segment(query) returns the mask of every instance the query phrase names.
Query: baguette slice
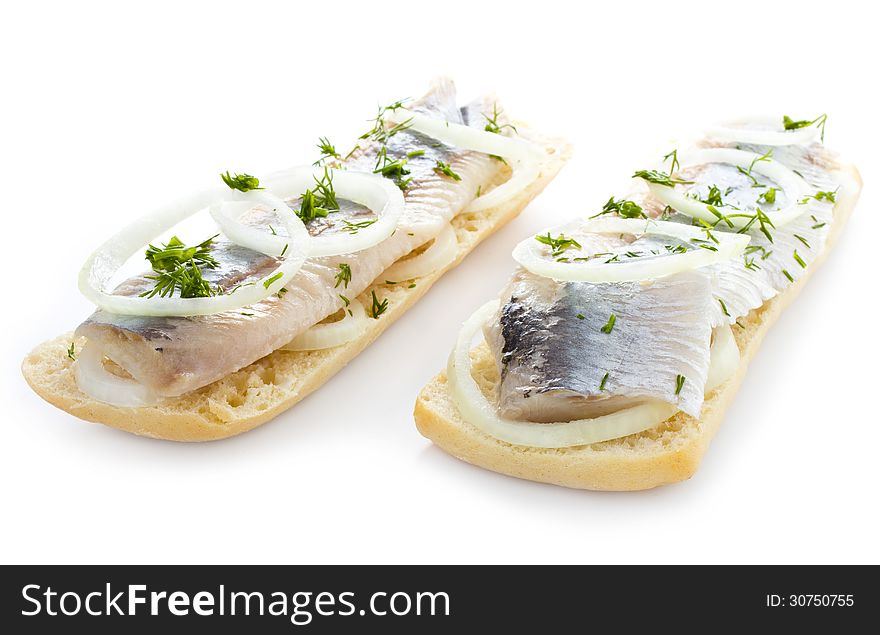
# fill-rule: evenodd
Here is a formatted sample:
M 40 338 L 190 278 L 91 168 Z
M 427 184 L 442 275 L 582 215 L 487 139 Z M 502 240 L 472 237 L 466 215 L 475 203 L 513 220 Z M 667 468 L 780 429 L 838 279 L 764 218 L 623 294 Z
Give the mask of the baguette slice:
M 546 449 L 513 445 L 486 434 L 463 419 L 449 396 L 445 370 L 434 377 L 421 391 L 416 401 L 414 415 L 418 431 L 448 453 L 466 462 L 497 472 L 520 478 L 580 489 L 615 491 L 643 490 L 688 479 L 696 472 L 702 458 L 766 333 L 781 313 L 795 298 L 809 277 L 827 256 L 856 204 L 862 184 L 858 171 L 850 165 L 840 169 L 851 178 L 851 186 L 841 189 L 833 213 L 833 223 L 824 250 L 811 265 L 807 273 L 785 291 L 738 321 L 744 327 L 732 329 L 741 354 L 741 362 L 734 376 L 706 397 L 699 420 L 680 412 L 655 428 L 633 435 L 596 444 L 566 448 Z M 487 346 L 483 345 L 471 352 L 474 376 L 487 396 L 495 394 L 498 378 L 497 366 Z
M 476 213 L 463 212 L 452 221 L 458 242 L 458 253 L 455 261 L 448 266 L 416 280 L 413 288 L 406 284 L 386 285 L 381 277 L 357 299 L 369 307 L 373 288 L 380 298 L 389 299 L 389 308 L 377 320 L 371 320 L 368 330 L 356 340 L 331 349 L 303 352 L 276 351 L 212 384 L 154 407 L 128 408 L 114 406 L 93 400 L 78 389 L 74 376 L 73 363 L 66 354 L 73 336 L 69 333 L 40 344 L 23 361 L 22 372 L 30 387 L 49 403 L 84 420 L 100 423 L 143 436 L 178 441 L 203 441 L 221 439 L 248 431 L 266 422 L 292 406 L 318 388 L 370 344 L 424 294 L 445 272 L 458 264 L 481 242 L 521 212 L 557 174 L 570 156 L 571 148 L 563 139 L 540 136 L 523 125 L 517 124 L 520 135 L 545 148 L 546 155 L 536 180 L 516 197 L 496 207 Z M 85 338 L 76 342 L 76 350 L 80 350 Z

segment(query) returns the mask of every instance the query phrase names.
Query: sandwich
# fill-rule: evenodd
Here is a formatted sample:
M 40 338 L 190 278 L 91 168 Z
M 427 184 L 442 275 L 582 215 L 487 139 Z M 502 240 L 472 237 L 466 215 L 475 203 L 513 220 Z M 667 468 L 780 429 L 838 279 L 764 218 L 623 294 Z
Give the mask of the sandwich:
M 458 264 L 475 246 L 516 215 L 552 180 L 570 155 L 567 143 L 510 120 L 497 100 L 487 95 L 460 108 L 452 81 L 441 79 L 421 99 L 385 105 L 350 151 L 321 137 L 317 162 L 265 175 L 223 173 L 214 187 L 173 202 L 138 219 L 107 240 L 83 265 L 78 287 L 97 307 L 74 331 L 40 344 L 24 360 L 21 371 L 31 388 L 49 403 L 79 418 L 150 437 L 180 441 L 205 441 L 237 435 L 268 421 L 314 391 L 390 326 L 448 269 Z
M 476 311 L 461 330 L 445 371 L 433 378 L 418 395 L 414 416 L 419 431 L 446 452 L 466 462 L 519 478 L 590 490 L 642 490 L 687 479 L 695 472 L 766 332 L 828 255 L 860 196 L 861 181 L 857 170 L 824 146 L 825 115 L 816 118 L 750 117 L 714 126 L 701 138 L 634 172 L 632 190 L 568 223 L 522 241 L 512 252 L 518 267 L 499 296 Z

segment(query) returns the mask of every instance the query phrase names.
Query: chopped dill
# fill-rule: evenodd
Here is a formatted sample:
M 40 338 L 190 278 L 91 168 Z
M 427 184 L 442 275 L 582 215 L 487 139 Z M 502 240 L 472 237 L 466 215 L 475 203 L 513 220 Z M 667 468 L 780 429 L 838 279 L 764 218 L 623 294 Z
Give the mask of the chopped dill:
M 321 153 L 321 155 L 319 159 L 312 164 L 316 166 L 323 164 L 327 159 L 339 159 L 340 156 L 334 146 L 327 137 L 320 137 L 318 142 L 317 147 Z
M 247 174 L 240 174 L 230 175 L 230 171 L 226 171 L 225 174 L 221 173 L 220 176 L 224 182 L 229 188 L 243 192 L 254 190 L 261 190 L 265 188 L 259 187 L 260 182 L 257 177 Z
M 177 291 L 181 298 L 210 297 L 218 294 L 202 276 L 202 268 L 213 269 L 220 265 L 211 253 L 216 235 L 192 247 L 187 247 L 177 236 L 173 236 L 167 243 L 159 247 L 149 244 L 144 256 L 150 263 L 156 275 L 149 275 L 144 277 L 155 282 L 154 289 L 140 293 L 140 297 L 171 297 Z
M 593 218 L 611 213 L 615 213 L 624 218 L 647 218 L 641 206 L 634 202 L 626 199 L 617 200 L 612 196 L 603 206 L 602 211 L 590 218 Z
M 352 278 L 352 272 L 349 264 L 345 263 L 339 263 L 338 267 L 339 269 L 335 276 L 335 283 L 334 288 L 338 288 L 342 284 L 346 288 L 347 288 Z
M 377 297 L 375 290 L 371 290 L 372 302 L 369 312 L 370 317 L 376 319 L 385 312 L 388 310 L 388 298 L 384 299 L 380 302 Z
M 404 179 L 406 175 L 410 174 L 409 170 L 405 168 L 407 162 L 406 158 L 393 160 L 387 155 L 387 148 L 383 146 L 377 155 L 377 159 L 373 171 L 374 174 L 379 174 L 394 181 L 401 190 L 406 190 L 412 178 Z
M 758 197 L 758 201 L 766 204 L 771 205 L 775 204 L 776 200 L 776 196 L 777 188 L 770 187 Z
M 551 255 L 555 258 L 560 256 L 567 250 L 573 248 L 581 248 L 581 244 L 572 238 L 566 238 L 563 233 L 554 238 L 549 232 L 545 235 L 539 235 L 535 236 L 535 240 L 550 247 L 552 252 Z
M 801 199 L 800 204 L 806 204 L 810 199 L 814 199 L 817 201 L 826 201 L 830 203 L 836 203 L 836 190 L 834 191 L 818 191 L 814 194 Z
M 686 377 L 680 374 L 676 375 L 676 385 L 675 394 L 677 397 L 680 393 L 686 381 Z
M 339 205 L 333 184 L 332 175 L 325 166 L 322 178 L 313 177 L 315 184 L 313 188 L 305 190 L 301 196 L 300 209 L 294 212 L 305 224 L 319 217 L 326 217 L 330 212 L 339 210 Z
M 821 130 L 821 141 L 824 142 L 825 127 L 827 120 L 827 114 L 823 114 L 812 120 L 802 120 L 796 121 L 788 116 L 783 116 L 783 126 L 785 130 L 794 130 L 810 126 L 815 125 Z
M 672 187 L 677 184 L 692 184 L 695 182 L 674 178 L 665 172 L 654 170 L 639 170 L 634 173 L 632 178 L 640 178 L 644 180 L 661 186 Z
M 516 132 L 518 132 L 515 126 L 508 123 L 498 124 L 498 118 L 503 112 L 503 110 L 498 110 L 497 103 L 493 103 L 493 112 L 491 116 L 485 113 L 481 113 L 483 117 L 488 121 L 484 128 L 485 131 L 497 134 L 501 134 L 505 128 L 509 128 Z
M 411 124 L 411 119 L 405 121 L 388 128 L 385 122 L 384 117 L 387 112 L 396 110 L 402 107 L 408 99 L 402 99 L 385 106 L 380 106 L 376 116 L 372 121 L 373 127 L 358 138 L 364 140 L 369 139 L 384 144 L 391 138 L 400 132 L 409 128 Z
M 606 324 L 600 328 L 600 331 L 607 334 L 611 333 L 615 325 L 616 321 L 616 315 L 612 312 Z
M 370 226 L 379 220 L 375 218 L 369 220 L 357 222 L 353 222 L 343 219 L 344 226 L 343 230 L 348 232 L 351 234 L 356 234 L 359 230 Z
M 272 284 L 278 280 L 283 277 L 283 272 L 278 272 L 270 277 L 264 280 L 263 283 L 264 288 L 268 289 Z
M 663 163 L 671 159 L 669 174 L 676 172 L 680 167 L 679 161 L 677 157 L 677 149 L 673 149 L 670 153 L 666 154 L 663 158 Z
M 453 171 L 450 166 L 442 161 L 437 160 L 434 169 L 433 167 L 435 173 L 441 174 L 449 177 L 456 181 L 460 181 L 461 179 L 460 175 Z

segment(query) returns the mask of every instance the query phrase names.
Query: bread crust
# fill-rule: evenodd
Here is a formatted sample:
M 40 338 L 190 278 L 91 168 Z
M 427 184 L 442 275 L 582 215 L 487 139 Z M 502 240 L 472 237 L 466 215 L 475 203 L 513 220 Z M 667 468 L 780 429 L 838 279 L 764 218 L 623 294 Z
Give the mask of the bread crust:
M 851 186 L 841 190 L 834 208 L 832 227 L 824 250 L 796 283 L 739 321 L 744 328 L 733 328 L 736 341 L 741 353 L 741 362 L 735 374 L 706 398 L 699 421 L 681 412 L 654 429 L 622 438 L 595 444 L 568 448 L 546 449 L 512 445 L 484 433 L 461 418 L 448 393 L 446 371 L 437 374 L 420 392 L 415 405 L 414 417 L 419 432 L 450 454 L 464 461 L 497 472 L 524 479 L 580 489 L 615 491 L 643 490 L 688 479 L 695 473 L 710 442 L 720 426 L 725 412 L 742 382 L 750 362 L 757 352 L 764 337 L 783 310 L 793 301 L 809 278 L 827 257 L 837 240 L 858 199 L 862 183 L 858 171 L 852 166 L 843 166 L 840 171 L 852 178 Z M 474 365 L 494 373 L 497 380 L 497 371 L 486 346 L 473 353 Z
M 38 395 L 51 404 L 77 417 L 147 437 L 186 442 L 222 439 L 248 431 L 270 420 L 297 403 L 318 388 L 363 350 L 420 298 L 448 270 L 457 265 L 480 243 L 520 213 L 558 173 L 570 156 L 572 147 L 563 139 L 541 136 L 524 125 L 518 124 L 520 135 L 545 148 L 546 155 L 536 180 L 516 197 L 496 207 L 476 213 L 462 212 L 452 222 L 458 242 L 457 258 L 450 265 L 416 280 L 413 289 L 407 284 L 373 284 L 357 298 L 369 307 L 371 290 L 376 289 L 378 295 L 389 300 L 389 309 L 378 319 L 370 321 L 370 326 L 361 337 L 344 345 L 320 351 L 297 352 L 277 351 L 214 383 L 180 397 L 169 399 L 154 407 L 126 408 L 95 401 L 79 390 L 74 377 L 73 362 L 66 354 L 73 337 L 71 332 L 38 345 L 22 362 L 22 372 L 27 382 Z M 75 343 L 79 351 L 86 339 L 81 338 Z

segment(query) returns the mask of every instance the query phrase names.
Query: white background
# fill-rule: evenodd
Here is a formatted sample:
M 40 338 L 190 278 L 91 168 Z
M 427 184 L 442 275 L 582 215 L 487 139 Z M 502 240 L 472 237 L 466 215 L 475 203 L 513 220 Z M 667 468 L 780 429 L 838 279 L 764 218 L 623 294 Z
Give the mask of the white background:
M 878 345 L 877 230 L 878 114 L 876 10 L 864 2 L 648 3 L 461 2 L 183 3 L 16 3 L 6 6 L 0 28 L 3 310 L 0 562 L 279 562 L 578 562 L 878 562 Z M 33 345 L 75 327 L 91 310 L 74 285 L 78 267 L 95 246 L 129 219 L 159 203 L 214 182 L 222 169 L 260 173 L 313 160 L 319 134 L 347 146 L 379 103 L 420 93 L 438 73 L 456 77 L 463 99 L 495 89 L 511 115 L 574 141 L 577 155 L 544 195 L 434 287 L 426 298 L 318 392 L 276 420 L 239 438 L 197 446 L 142 439 L 75 419 L 41 402 L 20 378 L 19 362 Z M 725 116 L 759 113 L 806 118 L 829 112 L 827 143 L 858 164 L 866 184 L 861 201 L 835 252 L 769 334 L 699 471 L 690 481 L 650 492 L 622 494 L 573 491 L 503 477 L 456 461 L 422 439 L 410 415 L 417 391 L 443 365 L 461 320 L 502 286 L 512 266 L 509 253 L 515 242 L 551 223 L 594 211 L 611 195 L 626 191 L 628 174 L 671 148 L 671 139 Z

